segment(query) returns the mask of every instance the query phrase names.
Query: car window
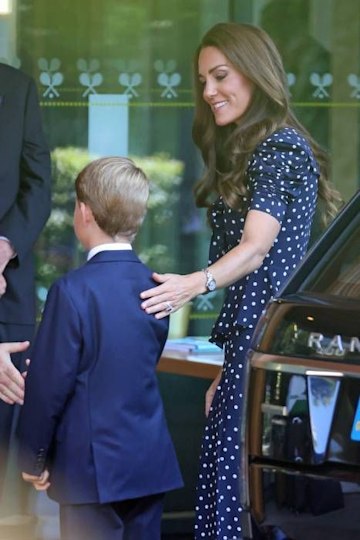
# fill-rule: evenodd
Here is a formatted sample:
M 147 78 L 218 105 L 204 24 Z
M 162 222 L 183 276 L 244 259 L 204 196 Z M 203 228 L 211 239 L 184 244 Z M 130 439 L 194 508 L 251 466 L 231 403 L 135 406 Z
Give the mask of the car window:
M 316 276 L 312 282 L 307 284 L 306 289 L 312 292 L 316 292 L 345 297 L 353 299 L 360 299 L 360 225 L 356 225 L 353 229 L 351 233 L 347 234 L 345 241 L 341 239 L 340 245 L 335 245 L 332 250 L 322 271 L 316 273 Z

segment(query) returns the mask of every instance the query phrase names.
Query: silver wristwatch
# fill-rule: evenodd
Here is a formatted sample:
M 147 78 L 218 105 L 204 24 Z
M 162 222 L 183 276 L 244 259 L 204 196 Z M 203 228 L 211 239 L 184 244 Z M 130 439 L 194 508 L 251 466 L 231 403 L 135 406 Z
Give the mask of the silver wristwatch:
M 214 291 L 216 288 L 216 282 L 212 274 L 208 268 L 203 269 L 203 271 L 205 273 L 206 279 L 205 286 L 208 292 Z

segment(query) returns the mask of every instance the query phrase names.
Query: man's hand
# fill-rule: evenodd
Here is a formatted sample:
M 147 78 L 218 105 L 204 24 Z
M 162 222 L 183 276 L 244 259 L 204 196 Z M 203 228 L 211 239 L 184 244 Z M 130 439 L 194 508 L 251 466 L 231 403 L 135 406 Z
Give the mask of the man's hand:
M 24 378 L 11 362 L 10 354 L 12 353 L 21 352 L 27 349 L 29 345 L 29 341 L 23 341 L 25 342 L 0 343 L 0 397 L 5 403 L 10 404 L 18 403 L 23 405 L 25 383 Z
M 46 468 L 40 476 L 36 476 L 28 474 L 24 472 L 22 472 L 22 476 L 23 480 L 32 484 L 34 488 L 38 491 L 45 491 L 50 487 L 49 476 L 49 472 Z
M 0 273 L 4 273 L 3 272 L 9 261 L 13 258 L 15 254 L 10 242 L 2 238 L 0 238 Z
M 8 263 L 13 257 L 15 253 L 14 252 L 10 242 L 4 239 L 0 238 L 0 296 L 6 293 L 6 288 L 7 284 L 5 279 L 3 273 Z
M 5 294 L 7 286 L 7 283 L 5 278 L 2 273 L 1 275 L 0 273 L 0 298 Z

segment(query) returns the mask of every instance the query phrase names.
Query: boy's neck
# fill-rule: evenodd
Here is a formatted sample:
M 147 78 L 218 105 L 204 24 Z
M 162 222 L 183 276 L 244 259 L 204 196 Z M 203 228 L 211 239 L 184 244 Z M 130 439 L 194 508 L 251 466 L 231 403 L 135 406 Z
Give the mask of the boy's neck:
M 89 238 L 86 246 L 82 246 L 88 251 L 96 247 L 106 244 L 131 244 L 128 238 L 123 236 L 118 235 L 114 237 L 112 237 L 106 234 L 101 232 L 100 234 L 96 234 L 91 238 Z
M 110 239 L 110 240 L 93 243 L 87 248 L 89 251 L 94 248 L 97 247 L 104 245 L 113 245 L 118 244 L 127 245 L 131 245 L 131 244 L 128 239 L 119 239 L 113 240 L 115 239 Z

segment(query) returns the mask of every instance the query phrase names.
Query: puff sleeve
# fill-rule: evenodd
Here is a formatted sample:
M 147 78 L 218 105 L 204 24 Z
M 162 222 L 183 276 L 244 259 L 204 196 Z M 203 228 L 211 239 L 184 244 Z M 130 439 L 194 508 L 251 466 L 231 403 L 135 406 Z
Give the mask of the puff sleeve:
M 250 193 L 250 209 L 258 210 L 269 214 L 275 218 L 281 223 L 286 213 L 287 207 L 297 199 L 299 203 L 302 196 L 306 205 L 306 197 L 310 202 L 311 190 L 307 185 L 314 175 L 319 176 L 318 166 L 308 143 L 300 134 L 291 128 L 286 128 L 274 133 L 256 148 L 249 163 L 248 172 L 248 178 Z

